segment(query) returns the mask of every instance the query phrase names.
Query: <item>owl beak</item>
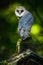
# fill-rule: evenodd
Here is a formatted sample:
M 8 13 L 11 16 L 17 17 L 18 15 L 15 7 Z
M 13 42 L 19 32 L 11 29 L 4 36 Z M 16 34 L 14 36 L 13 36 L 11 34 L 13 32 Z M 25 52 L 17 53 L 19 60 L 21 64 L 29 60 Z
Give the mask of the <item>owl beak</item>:
M 19 14 L 21 14 L 21 11 L 19 11 Z

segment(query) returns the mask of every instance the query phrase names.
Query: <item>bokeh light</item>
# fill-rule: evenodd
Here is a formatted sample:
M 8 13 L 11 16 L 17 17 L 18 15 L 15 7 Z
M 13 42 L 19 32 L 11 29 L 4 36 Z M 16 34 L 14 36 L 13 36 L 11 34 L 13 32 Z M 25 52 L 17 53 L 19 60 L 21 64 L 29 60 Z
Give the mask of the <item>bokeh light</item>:
M 31 29 L 31 33 L 34 35 L 39 35 L 40 31 L 41 31 L 41 27 L 37 24 L 34 24 Z

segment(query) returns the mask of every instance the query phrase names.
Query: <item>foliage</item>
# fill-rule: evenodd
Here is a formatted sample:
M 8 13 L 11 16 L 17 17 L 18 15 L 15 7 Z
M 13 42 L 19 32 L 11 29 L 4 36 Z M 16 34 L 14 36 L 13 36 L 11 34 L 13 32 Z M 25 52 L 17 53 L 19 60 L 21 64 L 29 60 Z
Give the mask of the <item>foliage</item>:
M 14 53 L 16 49 L 16 45 L 18 38 L 20 38 L 18 34 L 17 28 L 18 22 L 17 17 L 15 15 L 14 11 L 16 7 L 20 5 L 21 6 L 23 6 L 33 14 L 34 19 L 34 23 L 32 27 L 31 32 L 30 31 L 31 36 L 35 43 L 34 42 L 35 48 L 38 48 L 35 50 L 37 54 L 43 57 L 43 50 L 42 52 L 43 46 L 43 8 L 42 3 L 43 5 L 42 0 L 2 0 L 1 4 L 0 5 L 0 60 L 5 59 L 6 59 Z M 31 44 L 31 43 L 34 44 L 30 41 L 30 46 Z M 4 2 L 3 3 L 3 1 L 4 1 Z M 3 5 L 3 6 L 2 7 L 2 5 Z M 29 41 L 28 42 L 29 44 Z

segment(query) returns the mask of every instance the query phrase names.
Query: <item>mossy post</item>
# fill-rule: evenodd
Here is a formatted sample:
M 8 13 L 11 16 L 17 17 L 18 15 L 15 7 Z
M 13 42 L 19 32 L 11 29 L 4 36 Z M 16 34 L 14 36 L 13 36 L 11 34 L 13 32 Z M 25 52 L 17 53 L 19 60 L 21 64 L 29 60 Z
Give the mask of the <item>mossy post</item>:
M 20 52 L 20 46 L 22 39 L 18 39 L 16 46 L 16 54 L 18 55 Z

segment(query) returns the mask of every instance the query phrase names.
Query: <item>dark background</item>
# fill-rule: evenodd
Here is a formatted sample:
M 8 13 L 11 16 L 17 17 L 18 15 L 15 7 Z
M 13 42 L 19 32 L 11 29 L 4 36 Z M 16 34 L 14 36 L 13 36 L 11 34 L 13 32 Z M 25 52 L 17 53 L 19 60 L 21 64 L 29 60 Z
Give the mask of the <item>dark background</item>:
M 28 41 L 26 41 L 30 46 L 30 50 L 32 46 L 33 48 L 38 55 L 42 57 L 43 57 L 43 0 L 1 0 L 0 3 L 0 61 L 3 60 L 5 60 L 10 56 L 16 52 L 15 49 L 16 51 L 16 44 L 18 39 L 20 38 L 18 34 L 17 28 L 18 22 L 17 17 L 16 17 L 14 12 L 16 7 L 20 5 L 20 6 L 24 6 L 27 10 L 31 12 L 34 18 L 34 23 L 31 30 L 30 35 L 31 33 L 32 40 L 27 42 Z M 31 41 L 34 40 L 34 43 Z

